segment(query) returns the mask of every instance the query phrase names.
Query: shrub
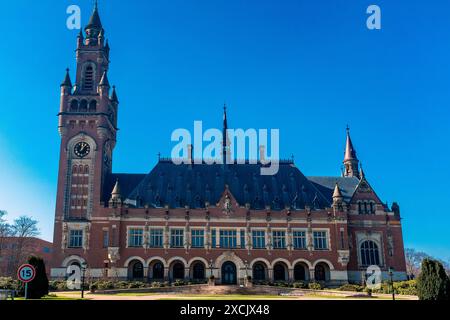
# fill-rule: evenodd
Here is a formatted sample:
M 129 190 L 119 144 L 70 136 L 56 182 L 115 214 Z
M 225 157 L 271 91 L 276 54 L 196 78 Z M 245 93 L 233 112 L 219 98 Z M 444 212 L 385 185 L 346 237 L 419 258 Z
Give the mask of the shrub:
M 98 288 L 96 283 L 91 283 L 89 287 L 90 292 L 95 292 Z
M 30 256 L 27 262 L 35 267 L 36 273 L 35 277 L 32 281 L 28 283 L 28 298 L 33 299 L 39 299 L 48 294 L 49 286 L 49 282 L 46 273 L 45 264 L 43 259 L 39 257 L 34 256 Z
M 417 280 L 417 293 L 420 300 L 450 300 L 450 281 L 441 263 L 438 261 L 426 258 L 422 261 L 421 272 Z
M 186 285 L 186 282 L 182 280 L 176 280 L 173 284 L 173 286 L 181 286 Z
M 394 289 L 396 293 L 403 295 L 417 295 L 417 281 L 415 280 L 410 280 L 406 281 L 394 282 Z
M 298 282 L 294 282 L 293 285 L 294 288 L 306 288 L 308 287 L 306 283 L 307 282 L 300 281 L 296 281 Z
M 344 284 L 338 288 L 338 290 L 343 291 L 349 291 L 362 292 L 364 289 L 364 287 L 360 285 L 354 284 Z
M 11 290 L 17 290 L 19 285 L 19 282 L 11 277 L 0 277 L 0 289 Z
M 63 291 L 68 290 L 67 283 L 65 280 L 51 280 L 53 281 L 49 281 L 49 290 L 56 291 Z
M 165 286 L 164 285 L 164 284 L 160 282 L 156 281 L 155 281 L 151 283 L 151 287 L 156 288 Z
M 322 289 L 322 285 L 320 283 L 316 282 L 311 282 L 308 284 L 308 288 L 314 290 L 320 290 Z

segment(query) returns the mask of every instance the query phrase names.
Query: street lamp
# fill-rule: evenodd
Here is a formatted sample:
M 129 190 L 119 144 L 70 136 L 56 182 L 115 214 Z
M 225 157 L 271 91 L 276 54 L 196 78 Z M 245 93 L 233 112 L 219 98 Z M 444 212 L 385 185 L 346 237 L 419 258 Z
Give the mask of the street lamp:
M 82 262 L 81 266 L 82 272 L 82 276 L 81 293 L 81 298 L 84 298 L 84 293 L 85 279 L 85 275 L 87 267 L 87 263 L 86 262 Z
M 388 271 L 389 273 L 391 285 L 392 293 L 392 300 L 395 300 L 395 292 L 393 282 L 393 275 L 394 269 L 393 267 L 389 267 Z

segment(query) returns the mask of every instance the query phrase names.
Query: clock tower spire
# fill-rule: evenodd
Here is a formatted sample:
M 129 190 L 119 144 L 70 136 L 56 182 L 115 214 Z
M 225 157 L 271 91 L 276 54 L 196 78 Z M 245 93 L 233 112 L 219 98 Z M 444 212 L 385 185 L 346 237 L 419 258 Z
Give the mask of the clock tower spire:
M 76 70 L 73 85 L 68 68 L 61 86 L 61 94 L 58 126 L 61 140 L 58 186 L 57 192 L 56 213 L 57 220 L 68 221 L 90 221 L 91 217 L 97 214 L 95 208 L 101 205 L 106 200 L 102 198 L 102 191 L 105 180 L 111 172 L 112 160 L 112 153 L 116 142 L 118 102 L 115 90 L 110 95 L 110 88 L 108 76 L 109 62 L 109 45 L 105 40 L 105 31 L 102 26 L 98 8 L 96 3 L 87 25 L 77 38 L 76 59 Z

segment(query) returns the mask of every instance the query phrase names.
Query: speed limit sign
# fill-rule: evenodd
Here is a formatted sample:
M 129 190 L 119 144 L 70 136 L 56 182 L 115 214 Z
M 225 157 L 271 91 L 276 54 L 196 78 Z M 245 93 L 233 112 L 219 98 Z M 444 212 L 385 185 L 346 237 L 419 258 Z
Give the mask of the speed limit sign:
M 18 270 L 18 279 L 23 282 L 26 283 L 30 282 L 35 278 L 36 272 L 35 267 L 29 264 L 24 264 L 20 266 Z

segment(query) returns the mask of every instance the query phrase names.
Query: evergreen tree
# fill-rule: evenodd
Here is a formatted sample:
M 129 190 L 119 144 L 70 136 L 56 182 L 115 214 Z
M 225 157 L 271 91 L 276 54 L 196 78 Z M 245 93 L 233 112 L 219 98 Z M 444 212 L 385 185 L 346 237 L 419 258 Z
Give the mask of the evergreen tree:
M 34 256 L 29 256 L 28 263 L 34 266 L 36 270 L 36 275 L 34 279 L 28 284 L 28 298 L 33 299 L 39 299 L 44 296 L 48 294 L 49 282 L 46 273 L 45 264 L 42 258 Z
M 421 273 L 417 279 L 417 289 L 418 295 L 420 300 L 450 300 L 450 281 L 448 277 L 442 264 L 438 261 L 427 258 L 422 261 Z

